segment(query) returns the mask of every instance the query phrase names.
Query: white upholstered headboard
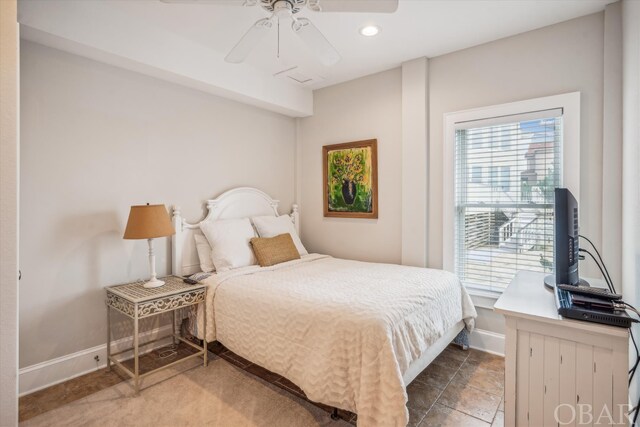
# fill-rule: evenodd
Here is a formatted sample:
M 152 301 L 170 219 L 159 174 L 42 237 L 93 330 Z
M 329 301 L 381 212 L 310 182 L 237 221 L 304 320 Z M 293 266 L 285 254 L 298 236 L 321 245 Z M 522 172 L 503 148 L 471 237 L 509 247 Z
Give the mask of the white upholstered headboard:
M 200 223 L 208 221 L 214 221 L 220 219 L 230 219 L 269 215 L 278 216 L 278 202 L 262 191 L 252 187 L 240 187 L 225 192 L 215 199 L 206 201 L 207 213 L 202 221 L 192 224 L 187 223 L 185 219 L 181 217 L 180 207 L 174 205 L 172 219 L 176 233 L 172 238 L 172 274 L 182 276 L 192 274 L 201 270 L 195 246 L 194 233 L 200 233 Z M 298 206 L 294 204 L 290 215 L 294 224 L 295 229 L 299 233 L 299 221 Z

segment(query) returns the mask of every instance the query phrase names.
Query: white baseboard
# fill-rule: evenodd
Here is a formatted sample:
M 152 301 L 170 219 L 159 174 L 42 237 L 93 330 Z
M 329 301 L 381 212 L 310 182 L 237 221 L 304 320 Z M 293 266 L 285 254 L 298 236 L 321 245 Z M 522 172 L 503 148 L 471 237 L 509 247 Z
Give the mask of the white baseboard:
M 107 349 L 106 343 L 91 348 L 26 367 L 19 370 L 19 397 L 68 380 L 87 373 L 106 367 Z M 171 334 L 171 325 L 169 324 L 140 334 L 140 342 L 150 341 Z M 127 337 L 112 342 L 112 354 L 129 349 L 133 346 L 133 337 Z M 141 354 L 166 345 L 170 343 L 170 337 L 147 345 L 143 345 Z M 133 356 L 132 351 L 123 353 L 117 357 L 125 359 Z M 100 361 L 94 360 L 97 355 Z
M 469 338 L 470 347 L 476 349 L 497 355 L 504 356 L 505 352 L 505 335 L 490 331 L 479 329 L 474 329 Z
M 19 395 L 22 396 L 102 368 L 106 366 L 106 343 L 91 348 L 26 367 L 19 370 Z M 470 347 L 490 353 L 504 356 L 505 337 L 501 334 L 481 329 L 475 329 L 470 336 Z M 171 333 L 171 325 L 166 325 L 140 334 L 141 341 L 149 341 Z M 112 342 L 112 353 L 122 351 L 132 347 L 132 336 Z M 169 344 L 169 336 L 167 338 L 143 347 L 142 354 L 152 350 Z M 126 358 L 132 357 L 131 352 L 125 352 L 119 357 Z M 95 356 L 100 357 L 98 362 L 94 361 Z

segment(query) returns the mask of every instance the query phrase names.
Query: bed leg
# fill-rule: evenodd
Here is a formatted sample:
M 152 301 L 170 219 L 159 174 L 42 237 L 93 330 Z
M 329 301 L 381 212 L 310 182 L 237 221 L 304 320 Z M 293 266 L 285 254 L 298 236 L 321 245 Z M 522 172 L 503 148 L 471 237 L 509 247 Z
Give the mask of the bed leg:
M 340 418 L 338 414 L 338 410 L 337 408 L 333 408 L 333 409 L 330 416 L 332 420 L 339 420 Z

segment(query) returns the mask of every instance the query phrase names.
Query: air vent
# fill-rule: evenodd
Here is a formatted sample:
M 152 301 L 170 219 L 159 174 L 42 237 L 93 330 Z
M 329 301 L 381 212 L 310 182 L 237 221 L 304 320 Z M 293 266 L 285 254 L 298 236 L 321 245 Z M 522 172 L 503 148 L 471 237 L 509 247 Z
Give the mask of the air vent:
M 300 84 L 304 84 L 309 83 L 314 79 L 312 78 L 307 76 L 300 72 L 298 72 L 294 71 L 287 75 L 287 77 L 291 79 Z
M 275 78 L 285 79 L 288 81 L 297 85 L 304 86 L 323 80 L 323 78 L 306 72 L 297 66 L 293 66 L 277 72 L 273 74 Z

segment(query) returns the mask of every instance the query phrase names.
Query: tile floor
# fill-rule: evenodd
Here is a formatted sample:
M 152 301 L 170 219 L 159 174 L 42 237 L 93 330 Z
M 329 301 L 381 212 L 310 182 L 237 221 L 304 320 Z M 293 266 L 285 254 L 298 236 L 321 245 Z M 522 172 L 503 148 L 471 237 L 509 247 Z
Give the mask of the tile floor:
M 504 418 L 503 396 L 504 392 L 504 358 L 474 350 L 464 351 L 456 346 L 451 345 L 411 383 L 407 390 L 409 397 L 408 406 L 410 417 L 409 426 L 487 426 L 502 427 Z M 23 421 L 101 390 L 113 386 L 127 378 L 114 367 L 110 372 L 103 369 L 33 393 L 19 399 L 20 420 Z M 238 367 L 304 399 L 303 391 L 285 378 L 252 363 L 231 352 L 218 343 L 212 343 L 209 347 L 210 351 Z M 140 357 L 141 370 L 146 371 L 170 362 L 191 352 L 192 348 L 182 344 L 178 348 L 178 356 L 163 359 L 159 357 L 162 348 Z M 355 425 L 357 415 L 341 410 L 339 416 Z M 313 403 L 330 413 L 331 408 L 321 404 Z

